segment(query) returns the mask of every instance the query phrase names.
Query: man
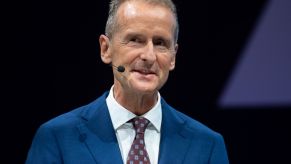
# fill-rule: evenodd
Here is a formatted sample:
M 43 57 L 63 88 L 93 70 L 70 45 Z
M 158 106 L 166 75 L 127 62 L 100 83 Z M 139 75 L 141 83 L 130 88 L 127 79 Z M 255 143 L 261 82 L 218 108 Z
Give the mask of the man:
M 93 163 L 116 164 L 127 163 L 176 164 L 183 163 L 188 164 L 192 163 L 199 164 L 227 164 L 228 160 L 226 150 L 222 136 L 191 118 L 177 111 L 168 105 L 159 94 L 159 90 L 166 82 L 170 71 L 174 69 L 177 49 L 178 25 L 176 10 L 171 0 L 111 0 L 109 16 L 106 26 L 106 35 L 101 35 L 99 39 L 102 61 L 113 66 L 114 83 L 110 90 L 93 102 L 51 120 L 40 127 L 37 132 L 28 155 L 26 164 L 56 164 L 60 163 L 69 164 L 89 164 Z

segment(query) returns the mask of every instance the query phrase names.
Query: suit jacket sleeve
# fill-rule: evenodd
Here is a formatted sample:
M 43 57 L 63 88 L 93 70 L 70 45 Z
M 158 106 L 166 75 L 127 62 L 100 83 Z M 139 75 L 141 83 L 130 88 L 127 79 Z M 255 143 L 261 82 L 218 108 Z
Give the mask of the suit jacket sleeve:
M 213 146 L 213 148 L 210 158 L 210 162 L 208 163 L 213 164 L 227 164 L 229 163 L 228 158 L 227 152 L 224 141 L 223 137 L 219 134 L 217 134 L 217 137 Z
M 26 164 L 60 164 L 62 160 L 61 159 L 60 152 L 58 148 L 57 140 L 53 132 L 53 128 L 45 125 L 42 125 L 38 130 L 34 138 L 26 160 Z

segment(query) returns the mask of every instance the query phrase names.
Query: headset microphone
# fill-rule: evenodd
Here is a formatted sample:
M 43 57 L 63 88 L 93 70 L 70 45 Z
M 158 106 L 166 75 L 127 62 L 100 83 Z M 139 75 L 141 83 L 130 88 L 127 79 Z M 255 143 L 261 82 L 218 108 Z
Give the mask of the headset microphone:
M 122 73 L 123 72 L 125 71 L 125 67 L 123 66 L 118 66 L 118 67 L 112 64 L 110 65 L 117 69 L 117 71 Z

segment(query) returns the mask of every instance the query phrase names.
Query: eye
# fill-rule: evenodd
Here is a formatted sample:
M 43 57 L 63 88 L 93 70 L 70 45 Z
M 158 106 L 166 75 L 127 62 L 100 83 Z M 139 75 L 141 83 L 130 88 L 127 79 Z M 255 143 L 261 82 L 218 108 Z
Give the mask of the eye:
M 168 41 L 162 38 L 157 38 L 153 40 L 153 43 L 157 51 L 163 53 L 169 52 L 170 48 L 170 45 Z
M 154 45 L 159 46 L 164 46 L 165 48 L 166 44 L 165 41 L 162 39 L 157 39 L 155 40 L 154 41 Z
M 135 43 L 142 43 L 142 40 L 140 38 L 136 37 L 132 37 L 132 39 L 131 37 L 129 41 Z

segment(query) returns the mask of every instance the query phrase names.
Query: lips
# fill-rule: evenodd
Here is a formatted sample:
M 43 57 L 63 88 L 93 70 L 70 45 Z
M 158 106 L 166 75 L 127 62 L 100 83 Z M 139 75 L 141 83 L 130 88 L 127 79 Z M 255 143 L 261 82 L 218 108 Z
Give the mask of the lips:
M 133 72 L 137 72 L 144 75 L 153 74 L 157 74 L 153 71 L 148 69 L 134 69 Z

